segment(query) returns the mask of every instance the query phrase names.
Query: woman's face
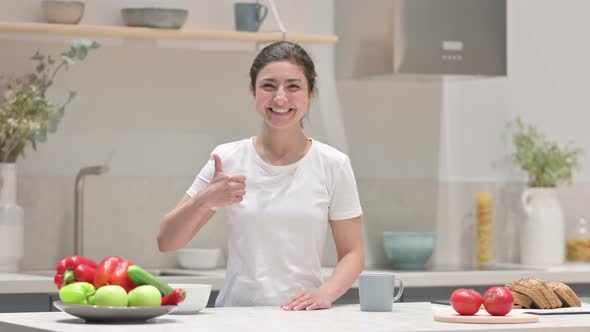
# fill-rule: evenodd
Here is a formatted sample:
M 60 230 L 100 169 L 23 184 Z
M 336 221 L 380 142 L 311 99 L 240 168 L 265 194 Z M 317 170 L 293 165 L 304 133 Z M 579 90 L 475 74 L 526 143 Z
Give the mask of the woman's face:
M 277 61 L 265 65 L 259 72 L 257 76 L 255 90 L 251 89 L 256 101 L 256 110 L 263 119 L 266 125 L 274 129 L 291 128 L 294 126 L 300 127 L 300 121 L 308 110 L 310 98 L 308 83 L 303 70 L 300 66 L 287 61 Z

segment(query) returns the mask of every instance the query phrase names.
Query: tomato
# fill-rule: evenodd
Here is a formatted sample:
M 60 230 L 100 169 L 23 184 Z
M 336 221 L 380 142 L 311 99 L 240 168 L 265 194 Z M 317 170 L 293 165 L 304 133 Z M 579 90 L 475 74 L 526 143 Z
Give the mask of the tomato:
M 483 299 L 480 293 L 472 289 L 461 288 L 454 290 L 450 298 L 450 301 L 452 306 L 455 311 L 461 315 L 473 315 L 478 312 L 482 305 Z
M 514 302 L 512 294 L 508 288 L 500 286 L 496 286 L 488 289 L 484 294 L 484 307 L 487 312 L 491 315 L 496 316 L 503 316 L 509 313 L 512 309 Z

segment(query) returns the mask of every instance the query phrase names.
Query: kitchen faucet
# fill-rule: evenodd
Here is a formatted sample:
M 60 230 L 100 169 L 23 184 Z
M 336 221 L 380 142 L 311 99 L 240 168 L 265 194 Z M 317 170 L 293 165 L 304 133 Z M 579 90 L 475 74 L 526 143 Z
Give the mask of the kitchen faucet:
M 110 169 L 107 165 L 99 165 L 97 166 L 92 166 L 81 168 L 78 173 L 75 180 L 75 190 L 74 213 L 74 255 L 83 255 L 83 200 L 84 180 L 87 175 L 100 175 L 106 172 Z

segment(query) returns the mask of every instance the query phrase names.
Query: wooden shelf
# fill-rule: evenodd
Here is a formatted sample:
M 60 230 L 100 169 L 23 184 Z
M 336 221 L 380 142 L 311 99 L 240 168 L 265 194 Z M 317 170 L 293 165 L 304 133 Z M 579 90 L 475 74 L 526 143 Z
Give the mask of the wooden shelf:
M 96 37 L 111 37 L 132 38 L 155 39 L 182 40 L 203 40 L 236 41 L 270 42 L 283 40 L 287 40 L 300 43 L 337 43 L 338 37 L 334 35 L 309 35 L 274 32 L 246 32 L 211 30 L 180 30 L 117 26 L 78 25 L 17 22 L 0 22 L 0 33 L 4 32 L 13 33 L 24 33 L 61 36 Z

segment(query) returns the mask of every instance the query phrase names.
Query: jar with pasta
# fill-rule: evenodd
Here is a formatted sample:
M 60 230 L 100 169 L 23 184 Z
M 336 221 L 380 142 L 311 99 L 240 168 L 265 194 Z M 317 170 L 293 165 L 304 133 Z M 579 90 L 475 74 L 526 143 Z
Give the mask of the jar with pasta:
M 568 236 L 566 243 L 567 258 L 569 261 L 582 262 L 590 262 L 590 231 L 588 223 L 585 218 L 580 218 L 577 223 Z
M 482 266 L 493 265 L 494 263 L 494 225 L 493 202 L 492 194 L 488 192 L 479 192 L 476 197 L 477 209 L 476 240 L 476 260 L 478 265 Z

